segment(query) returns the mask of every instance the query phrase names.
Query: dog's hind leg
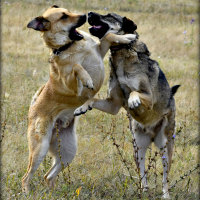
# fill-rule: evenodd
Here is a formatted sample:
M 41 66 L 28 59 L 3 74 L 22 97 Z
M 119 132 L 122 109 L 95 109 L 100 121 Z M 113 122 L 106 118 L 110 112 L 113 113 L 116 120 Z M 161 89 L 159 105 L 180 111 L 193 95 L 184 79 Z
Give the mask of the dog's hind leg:
M 57 131 L 57 133 L 55 131 L 54 134 L 57 134 L 58 134 L 58 138 L 54 135 L 54 139 L 51 143 L 50 146 L 49 151 L 52 156 L 54 161 L 53 164 L 53 165 L 50 170 L 46 173 L 44 177 L 46 182 L 48 183 L 49 187 L 54 187 L 55 183 L 56 176 L 58 175 L 61 170 L 65 170 L 63 169 L 70 164 L 74 157 L 77 149 L 76 131 L 75 128 L 75 121 L 73 118 L 73 120 L 67 128 L 62 128 Z
M 146 134 L 140 126 L 136 126 L 136 123 L 138 122 L 133 121 L 132 125 L 131 132 L 133 136 L 133 137 L 134 155 L 136 164 L 140 174 L 143 190 L 144 191 L 146 191 L 148 188 L 147 173 L 145 170 L 145 157 L 147 148 L 148 148 L 152 141 L 150 135 Z
M 163 119 L 162 125 L 161 128 L 155 138 L 155 143 L 157 147 L 161 150 L 162 161 L 163 167 L 163 198 L 169 198 L 169 194 L 168 189 L 169 191 L 168 175 L 170 170 L 172 158 L 173 149 L 174 143 L 174 139 L 173 141 L 172 136 L 174 132 L 174 128 L 175 124 L 174 119 L 170 119 L 169 117 L 165 116 Z
M 169 161 L 168 166 L 169 170 L 168 168 L 168 172 L 169 172 L 171 168 L 172 158 L 174 147 L 175 139 L 173 135 L 174 135 L 175 131 L 175 112 L 172 112 L 168 117 L 168 124 L 165 129 L 165 135 L 167 136 L 168 140 L 167 144 L 168 156 Z
M 40 121 L 41 122 L 36 123 L 36 128 L 31 127 L 28 132 L 29 150 L 29 162 L 26 174 L 23 176 L 22 181 L 22 186 L 23 192 L 29 192 L 29 183 L 31 180 L 35 171 L 36 171 L 38 167 L 47 153 L 49 148 L 52 132 L 49 128 L 49 130 L 47 130 L 48 127 L 44 128 L 45 123 Z M 45 129 L 41 130 L 42 126 L 43 128 Z

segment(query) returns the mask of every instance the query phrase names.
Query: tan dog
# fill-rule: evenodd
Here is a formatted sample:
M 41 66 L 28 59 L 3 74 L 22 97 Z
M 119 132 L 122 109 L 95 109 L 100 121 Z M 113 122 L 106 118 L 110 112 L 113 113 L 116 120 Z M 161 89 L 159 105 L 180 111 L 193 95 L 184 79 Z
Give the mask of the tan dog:
M 124 107 L 131 116 L 131 131 L 133 136 L 135 155 L 135 160 L 140 173 L 144 189 L 148 189 L 147 177 L 147 173 L 145 170 L 145 156 L 148 146 L 154 141 L 159 149 L 162 156 L 163 166 L 163 197 L 168 199 L 169 195 L 168 188 L 169 188 L 168 177 L 171 165 L 174 142 L 173 134 L 175 133 L 175 101 L 173 97 L 180 85 L 177 85 L 170 88 L 165 76 L 161 69 L 159 67 L 158 63 L 149 57 L 150 54 L 146 46 L 143 42 L 136 40 L 134 44 L 129 46 L 117 45 L 111 47 L 110 66 L 111 67 L 108 98 L 104 100 L 93 98 L 89 100 L 75 111 L 75 115 L 79 115 L 86 112 L 88 108 L 95 108 L 108 113 L 117 114 L 120 108 Z M 93 28 L 90 32 L 101 39 L 109 33 L 122 34 L 133 33 L 138 34 L 134 31 L 138 28 L 131 20 L 113 13 L 106 15 L 102 15 L 90 12 L 88 15 L 88 20 L 90 24 L 99 27 L 105 27 L 98 30 Z
M 77 31 L 76 28 L 82 26 L 86 21 L 86 15 L 73 14 L 66 9 L 56 6 L 52 6 L 41 16 L 36 18 L 29 22 L 28 27 L 40 31 L 46 46 L 52 50 L 50 60 L 51 64 L 50 69 L 50 77 L 47 83 L 42 87 L 38 91 L 33 98 L 29 111 L 28 137 L 29 149 L 29 162 L 27 171 L 22 180 L 23 191 L 29 191 L 29 183 L 33 175 L 48 151 L 52 156 L 54 161 L 52 167 L 46 174 L 44 178 L 50 187 L 54 187 L 55 181 L 57 174 L 71 162 L 75 155 L 77 147 L 75 128 L 76 119 L 74 116 L 74 110 L 96 94 L 99 90 L 104 80 L 104 70 L 103 59 L 112 42 L 123 43 L 129 43 L 135 39 L 135 35 L 123 36 L 119 36 L 111 34 L 103 40 L 103 44 L 98 44 L 86 33 L 82 31 Z

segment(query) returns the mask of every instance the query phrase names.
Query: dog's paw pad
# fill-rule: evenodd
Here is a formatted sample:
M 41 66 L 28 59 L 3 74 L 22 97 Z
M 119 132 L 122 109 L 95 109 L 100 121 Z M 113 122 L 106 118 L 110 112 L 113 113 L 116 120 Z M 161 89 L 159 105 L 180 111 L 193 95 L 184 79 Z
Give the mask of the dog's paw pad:
M 135 97 L 133 98 L 129 98 L 128 100 L 128 104 L 130 109 L 135 109 L 141 105 L 141 102 L 139 97 Z

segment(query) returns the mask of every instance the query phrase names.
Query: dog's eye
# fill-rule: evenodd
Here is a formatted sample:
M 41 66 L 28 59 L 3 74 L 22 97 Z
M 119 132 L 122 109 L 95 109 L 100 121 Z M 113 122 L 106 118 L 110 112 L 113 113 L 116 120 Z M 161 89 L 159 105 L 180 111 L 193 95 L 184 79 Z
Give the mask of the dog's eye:
M 67 19 L 68 17 L 68 15 L 64 14 L 63 15 L 60 19 Z

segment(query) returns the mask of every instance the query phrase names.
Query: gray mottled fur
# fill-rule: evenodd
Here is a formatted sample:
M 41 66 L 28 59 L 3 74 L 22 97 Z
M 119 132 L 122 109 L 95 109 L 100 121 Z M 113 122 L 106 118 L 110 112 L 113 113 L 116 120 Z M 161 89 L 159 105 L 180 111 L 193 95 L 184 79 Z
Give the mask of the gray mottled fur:
M 175 133 L 175 101 L 173 96 L 180 85 L 170 88 L 166 78 L 159 66 L 158 62 L 150 58 L 150 53 L 146 45 L 138 39 L 130 46 L 130 45 L 116 51 L 111 49 L 110 58 L 110 76 L 108 88 L 108 96 L 105 100 L 95 98 L 91 99 L 75 111 L 76 113 L 86 112 L 88 108 L 95 108 L 111 114 L 117 114 L 120 108 L 124 107 L 131 116 L 131 131 L 135 142 L 134 149 L 136 154 L 138 154 L 138 159 L 136 159 L 136 163 L 140 171 L 144 190 L 148 188 L 147 177 L 145 170 L 145 156 L 147 148 L 153 141 L 160 150 L 163 163 L 163 198 L 169 198 L 168 186 L 168 176 L 171 165 L 174 140 L 172 137 Z M 101 20 L 109 26 L 110 28 L 106 34 L 110 32 L 118 34 L 124 34 L 128 33 L 123 30 L 123 18 L 120 16 L 112 13 L 107 16 L 99 15 Z M 136 31 L 131 32 L 139 37 Z M 115 43 L 113 46 L 117 46 Z

